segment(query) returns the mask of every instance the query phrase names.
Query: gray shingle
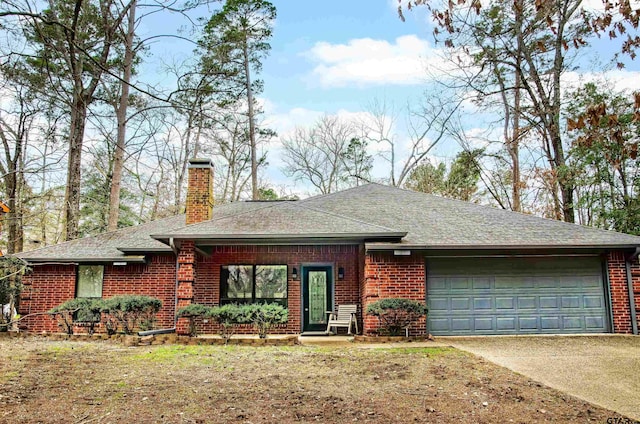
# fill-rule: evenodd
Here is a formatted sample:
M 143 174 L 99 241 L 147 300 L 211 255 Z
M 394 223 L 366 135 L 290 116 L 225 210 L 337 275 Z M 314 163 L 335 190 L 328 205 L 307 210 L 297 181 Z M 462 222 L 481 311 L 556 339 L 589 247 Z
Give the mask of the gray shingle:
M 264 207 L 245 211 L 237 214 L 220 216 L 214 212 L 214 218 L 208 221 L 179 228 L 167 233 L 157 233 L 153 237 L 164 239 L 171 237 L 178 238 L 265 238 L 265 239 L 306 237 L 311 238 L 343 238 L 349 236 L 361 237 L 372 236 L 397 238 L 403 236 L 405 232 L 399 232 L 393 229 L 344 216 L 328 211 L 311 208 L 299 202 L 276 202 Z
M 35 261 L 54 260 L 117 260 L 146 251 L 160 250 L 171 251 L 166 244 L 152 238 L 166 239 L 170 236 L 177 238 L 260 239 L 340 238 L 364 238 L 372 241 L 399 237 L 406 233 L 400 246 L 437 249 L 458 248 L 506 248 L 631 247 L 640 246 L 640 237 L 571 224 L 406 190 L 375 184 L 369 184 L 333 194 L 315 197 L 295 202 L 238 202 L 215 207 L 213 220 L 188 226 L 184 226 L 184 215 L 173 217 L 88 238 L 81 239 L 20 254 L 22 258 Z M 389 248 L 389 243 L 369 245 L 374 248 Z
M 302 200 L 303 204 L 384 226 L 388 226 L 408 233 L 402 244 L 434 248 L 522 246 L 527 247 L 577 247 L 640 246 L 640 237 L 557 221 L 452 199 L 375 184 L 370 184 L 330 195 Z

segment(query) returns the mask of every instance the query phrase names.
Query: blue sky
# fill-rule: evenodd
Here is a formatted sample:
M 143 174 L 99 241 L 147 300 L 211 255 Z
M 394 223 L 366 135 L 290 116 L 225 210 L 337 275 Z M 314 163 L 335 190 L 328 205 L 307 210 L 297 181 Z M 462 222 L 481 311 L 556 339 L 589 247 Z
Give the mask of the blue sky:
M 348 119 L 360 119 L 366 115 L 367 105 L 375 99 L 383 99 L 401 109 L 407 102 L 418 102 L 427 85 L 425 70 L 429 64 L 441 65 L 439 46 L 435 46 L 426 8 L 421 7 L 405 13 L 406 23 L 399 20 L 397 12 L 397 0 L 273 0 L 278 15 L 271 44 L 272 48 L 269 56 L 263 63 L 263 71 L 260 77 L 264 80 L 265 90 L 261 97 L 264 105 L 266 123 L 277 131 L 280 136 L 286 136 L 296 125 L 309 126 L 324 113 L 341 115 Z M 586 65 L 597 58 L 610 59 L 612 51 L 620 47 L 606 38 L 595 41 L 596 48 L 582 50 L 579 62 L 583 67 L 567 74 L 567 80 L 576 82 L 582 78 L 593 78 Z M 304 195 L 309 193 L 308 188 L 285 177 L 281 171 L 282 163 L 279 156 L 278 139 L 267 150 L 270 165 L 263 177 L 274 186 L 288 185 L 295 192 Z M 616 88 L 640 89 L 640 58 L 634 62 L 628 61 L 625 71 L 611 71 L 608 75 L 618 80 Z M 192 48 L 166 39 L 161 45 L 154 46 L 154 52 L 163 51 L 188 55 Z M 435 148 L 432 156 L 435 160 L 453 156 L 459 149 L 455 142 L 447 141 Z M 479 111 L 471 111 L 467 123 L 470 129 L 482 125 Z M 150 32 L 155 32 L 159 24 L 166 31 L 172 23 L 162 20 L 148 23 Z M 385 176 L 387 172 L 382 161 L 376 159 L 374 176 Z M 396 132 L 400 139 L 404 138 L 402 124 L 398 122 Z M 600 0 L 585 0 L 585 3 L 599 4 Z M 377 148 L 372 145 L 372 154 Z

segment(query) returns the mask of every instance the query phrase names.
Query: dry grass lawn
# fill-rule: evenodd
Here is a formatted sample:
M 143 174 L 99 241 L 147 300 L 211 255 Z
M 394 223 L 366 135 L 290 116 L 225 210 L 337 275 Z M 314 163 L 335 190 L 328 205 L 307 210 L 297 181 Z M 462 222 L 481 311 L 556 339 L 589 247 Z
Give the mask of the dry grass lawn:
M 23 423 L 94 423 L 143 422 L 192 423 L 225 422 L 259 423 L 270 422 L 374 422 L 378 423 L 421 422 L 487 423 L 502 422 L 530 423 L 539 422 L 605 422 L 616 414 L 543 386 L 522 376 L 471 355 L 447 348 L 364 349 L 356 347 L 324 348 L 296 346 L 292 347 L 152 346 L 130 348 L 108 342 L 64 342 L 33 338 L 22 339 L 0 338 L 0 422 Z

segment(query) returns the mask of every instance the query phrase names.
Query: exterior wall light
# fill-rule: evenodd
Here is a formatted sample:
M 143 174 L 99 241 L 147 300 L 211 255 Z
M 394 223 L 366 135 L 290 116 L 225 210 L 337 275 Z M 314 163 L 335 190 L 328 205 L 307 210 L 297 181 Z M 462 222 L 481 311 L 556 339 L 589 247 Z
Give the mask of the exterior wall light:
M 298 269 L 295 267 L 293 267 L 292 270 L 292 279 L 295 280 L 298 278 Z
M 338 270 L 338 279 L 341 280 L 344 278 L 345 272 L 343 267 L 339 267 Z

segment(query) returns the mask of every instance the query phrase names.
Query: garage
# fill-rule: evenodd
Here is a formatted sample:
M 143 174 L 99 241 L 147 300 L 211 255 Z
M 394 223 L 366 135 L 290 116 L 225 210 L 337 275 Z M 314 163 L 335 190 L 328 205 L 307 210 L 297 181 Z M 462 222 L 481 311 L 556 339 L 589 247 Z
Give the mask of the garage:
M 544 334 L 589 333 L 611 332 L 607 296 L 604 288 L 602 259 L 598 256 L 567 256 L 561 257 L 427 258 L 427 278 L 428 330 L 432 335 Z

